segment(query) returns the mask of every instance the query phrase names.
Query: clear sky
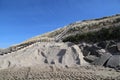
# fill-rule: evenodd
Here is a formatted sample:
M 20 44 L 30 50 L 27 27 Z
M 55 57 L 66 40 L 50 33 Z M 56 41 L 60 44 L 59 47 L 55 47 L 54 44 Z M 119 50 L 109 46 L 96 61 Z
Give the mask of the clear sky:
M 60 27 L 64 27 L 63 26 L 76 21 L 84 20 L 106 16 L 117 14 L 119 14 L 120 12 L 120 0 L 0 0 L 0 47 L 3 48 L 7 47 L 11 45 L 16 44 L 35 36 L 38 35 L 42 34 L 46 32 L 51 31 Z

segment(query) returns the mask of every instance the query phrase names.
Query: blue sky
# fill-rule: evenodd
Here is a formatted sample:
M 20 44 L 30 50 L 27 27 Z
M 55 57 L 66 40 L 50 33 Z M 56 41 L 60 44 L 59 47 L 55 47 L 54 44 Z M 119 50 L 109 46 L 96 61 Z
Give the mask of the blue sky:
M 16 44 L 28 39 L 37 35 L 44 34 L 42 33 L 48 32 L 63 26 L 76 21 L 84 20 L 102 17 L 111 15 L 118 14 L 120 13 L 120 0 L 0 0 L 0 47 L 3 48 L 7 47 L 11 45 Z

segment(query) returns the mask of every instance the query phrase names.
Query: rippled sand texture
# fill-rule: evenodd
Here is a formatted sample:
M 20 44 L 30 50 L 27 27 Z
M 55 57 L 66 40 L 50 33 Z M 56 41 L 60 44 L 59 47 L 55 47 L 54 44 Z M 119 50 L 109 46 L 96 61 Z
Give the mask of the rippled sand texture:
M 39 68 L 33 67 L 23 68 L 15 69 L 11 69 L 1 70 L 0 73 L 0 80 L 120 80 L 120 72 L 117 71 L 117 73 L 115 70 L 107 68 L 97 67 L 87 67 L 71 68 L 67 68 L 61 69 L 55 68 L 51 66 L 49 69 L 42 69 L 38 67 Z

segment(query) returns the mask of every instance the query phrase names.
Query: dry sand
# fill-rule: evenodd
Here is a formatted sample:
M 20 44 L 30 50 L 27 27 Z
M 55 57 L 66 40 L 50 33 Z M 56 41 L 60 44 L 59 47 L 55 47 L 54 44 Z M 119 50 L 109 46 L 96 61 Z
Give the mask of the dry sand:
M 43 69 L 44 68 L 41 68 L 38 66 L 34 67 L 32 67 L 20 68 L 9 69 L 1 70 L 0 73 L 0 80 L 120 80 L 120 72 L 116 72 L 115 70 L 108 68 L 98 67 L 90 66 L 92 67 L 88 66 L 84 67 L 86 66 L 68 68 L 56 68 L 52 66 L 48 68 L 47 67 Z

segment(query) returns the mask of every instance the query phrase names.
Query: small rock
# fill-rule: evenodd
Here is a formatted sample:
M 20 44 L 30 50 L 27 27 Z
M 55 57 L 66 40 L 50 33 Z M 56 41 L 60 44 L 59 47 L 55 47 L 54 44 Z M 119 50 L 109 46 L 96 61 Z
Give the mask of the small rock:
M 109 52 L 113 55 L 117 55 L 118 51 L 119 52 L 116 45 L 112 45 L 112 46 L 107 47 L 108 52 Z
M 120 69 L 120 55 L 115 55 L 111 57 L 108 61 L 106 65 L 108 67 L 115 68 L 116 69 Z
M 112 40 L 110 41 L 108 41 L 109 46 L 116 45 L 116 42 Z
M 97 59 L 98 57 L 91 55 L 84 57 L 85 60 L 90 63 Z
M 69 47 L 74 46 L 72 45 L 76 45 L 74 43 L 70 42 L 66 42 L 65 44 Z
M 82 53 L 83 51 L 83 56 L 88 56 L 90 53 L 90 48 L 87 46 L 83 48 Z
M 96 46 L 93 46 L 89 48 L 90 54 L 91 55 L 99 56 L 99 53 L 96 51 L 100 49 L 100 48 Z
M 96 51 L 98 55 L 98 57 L 99 57 L 107 52 L 106 51 L 105 49 L 100 49 Z
M 120 53 L 120 43 L 117 43 L 117 48 Z
M 102 48 L 105 49 L 107 44 L 107 42 L 103 41 L 98 43 L 97 42 L 97 46 Z
M 105 62 L 106 64 L 106 61 L 110 59 L 110 57 L 111 57 L 113 56 L 109 53 L 105 53 L 107 54 L 103 54 L 102 56 L 95 60 L 94 61 L 92 64 L 100 66 L 104 66 Z

